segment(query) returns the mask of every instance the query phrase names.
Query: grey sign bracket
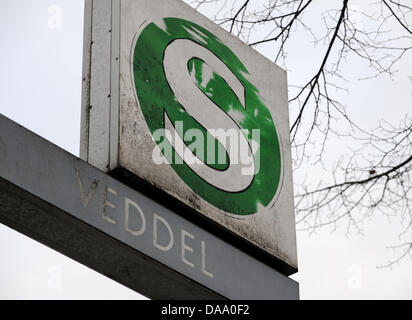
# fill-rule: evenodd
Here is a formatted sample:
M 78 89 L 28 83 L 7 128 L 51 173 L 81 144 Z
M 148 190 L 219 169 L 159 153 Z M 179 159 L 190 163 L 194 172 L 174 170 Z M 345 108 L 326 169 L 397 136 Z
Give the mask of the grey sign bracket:
M 294 281 L 159 204 L 108 175 L 0 115 L 0 222 L 123 284 L 136 291 L 154 299 L 298 299 L 299 293 L 298 284 Z

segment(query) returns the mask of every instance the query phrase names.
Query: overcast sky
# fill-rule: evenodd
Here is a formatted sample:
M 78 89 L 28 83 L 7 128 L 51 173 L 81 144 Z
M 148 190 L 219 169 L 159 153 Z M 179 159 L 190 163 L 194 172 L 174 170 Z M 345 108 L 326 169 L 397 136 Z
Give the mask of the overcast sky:
M 83 20 L 83 0 L 50 1 L 46 0 L 0 0 L 0 113 L 17 122 L 73 154 L 78 155 L 79 146 Z M 292 277 L 301 283 L 301 299 L 334 298 L 412 298 L 412 278 L 411 274 L 412 260 L 408 259 L 390 269 L 376 268 L 397 256 L 387 246 L 396 244 L 400 226 L 396 219 L 390 222 L 385 218 L 377 216 L 363 224 L 364 235 L 346 235 L 343 227 L 333 232 L 329 229 L 321 230 L 314 235 L 298 232 L 299 273 Z M 48 298 L 53 299 L 89 298 L 140 299 L 140 295 L 28 238 L 0 224 L 0 299 Z M 407 70 L 412 70 L 411 56 L 409 54 L 398 67 L 400 71 L 394 79 L 382 78 L 359 84 L 356 80 L 347 84 L 351 94 L 345 96 L 346 103 L 351 106 L 351 112 L 357 119 L 364 119 L 365 126 L 373 126 L 377 119 L 383 118 L 396 122 L 410 109 L 412 87 Z M 296 60 L 295 68 L 305 70 L 311 63 L 311 58 L 307 57 L 298 40 L 291 50 Z M 332 162 L 339 154 L 341 146 L 337 145 L 328 149 L 328 161 Z M 61 12 L 61 23 L 49 25 L 50 13 Z M 355 63 L 348 70 L 358 73 L 364 66 Z M 259 49 L 270 58 L 271 51 L 266 47 Z M 316 175 L 323 175 L 322 171 L 316 171 Z M 353 2 L 361 5 L 362 1 Z

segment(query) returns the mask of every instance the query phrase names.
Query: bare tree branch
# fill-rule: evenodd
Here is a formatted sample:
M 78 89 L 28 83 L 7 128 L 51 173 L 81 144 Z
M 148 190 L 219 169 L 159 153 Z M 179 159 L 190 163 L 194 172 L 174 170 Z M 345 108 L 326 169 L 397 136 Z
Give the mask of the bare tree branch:
M 330 139 L 350 139 L 359 147 L 348 154 L 343 154 L 340 162 L 330 174 L 330 181 L 319 181 L 314 185 L 306 181 L 297 182 L 296 209 L 299 228 L 310 231 L 325 226 L 347 222 L 347 233 L 353 229 L 361 233 L 361 222 L 376 213 L 389 217 L 400 217 L 403 229 L 399 236 L 401 245 L 393 247 L 401 252 L 395 263 L 410 255 L 412 248 L 411 173 L 412 169 L 412 119 L 407 115 L 397 126 L 381 121 L 376 130 L 367 130 L 358 125 L 359 120 L 349 115 L 347 106 L 340 95 L 347 92 L 344 69 L 351 62 L 363 63 L 368 67 L 369 73 L 358 77 L 359 81 L 375 79 L 383 75 L 394 77 L 397 65 L 412 49 L 412 4 L 405 0 L 374 0 L 367 8 L 361 9 L 352 6 L 349 0 L 341 0 L 338 8 L 334 8 L 332 2 L 324 2 L 325 9 L 317 21 L 324 24 L 324 33 L 314 26 L 314 18 L 306 19 L 308 15 L 317 14 L 314 0 L 267 0 L 263 1 L 207 0 L 193 0 L 189 3 L 199 10 L 207 7 L 214 12 L 211 16 L 216 22 L 242 40 L 255 48 L 271 46 L 275 62 L 289 69 L 289 47 L 296 37 L 308 34 L 314 45 L 314 51 L 306 55 L 318 58 L 317 66 L 309 76 L 293 72 L 295 83 L 290 83 L 290 106 L 292 113 L 291 137 L 294 168 L 295 172 L 305 163 L 324 166 L 323 158 L 329 147 Z

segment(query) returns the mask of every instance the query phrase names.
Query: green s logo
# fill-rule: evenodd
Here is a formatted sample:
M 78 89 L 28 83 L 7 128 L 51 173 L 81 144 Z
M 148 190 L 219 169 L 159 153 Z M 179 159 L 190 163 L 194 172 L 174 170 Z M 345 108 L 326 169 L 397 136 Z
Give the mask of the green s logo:
M 236 55 L 215 36 L 207 30 L 192 22 L 176 18 L 166 18 L 159 24 L 149 23 L 140 34 L 134 46 L 133 65 L 134 83 L 139 104 L 149 129 L 164 157 L 184 182 L 198 195 L 212 205 L 228 213 L 239 215 L 251 215 L 272 204 L 282 179 L 282 161 L 280 143 L 271 114 L 260 98 L 258 89 L 247 80 L 248 71 Z M 161 137 L 157 136 L 160 131 L 164 133 Z

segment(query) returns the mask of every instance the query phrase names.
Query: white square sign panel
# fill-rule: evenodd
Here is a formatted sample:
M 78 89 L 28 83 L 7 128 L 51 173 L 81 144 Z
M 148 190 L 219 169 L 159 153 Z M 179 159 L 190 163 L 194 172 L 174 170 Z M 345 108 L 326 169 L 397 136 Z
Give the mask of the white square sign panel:
M 286 264 L 293 270 L 297 270 L 297 260 L 291 160 L 286 72 L 227 32 L 179 0 L 100 0 L 88 2 L 90 15 L 86 20 L 85 47 L 85 74 L 83 95 L 82 158 L 105 172 L 109 172 L 120 168 L 144 180 L 235 234 L 245 239 Z

